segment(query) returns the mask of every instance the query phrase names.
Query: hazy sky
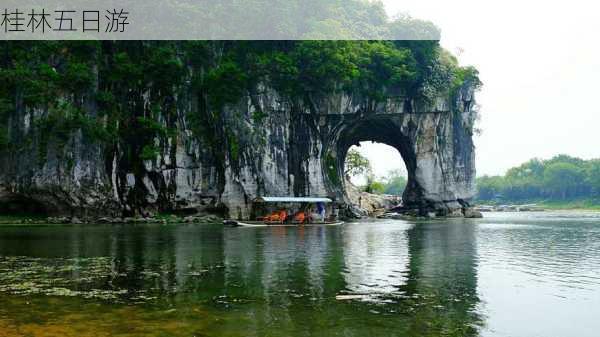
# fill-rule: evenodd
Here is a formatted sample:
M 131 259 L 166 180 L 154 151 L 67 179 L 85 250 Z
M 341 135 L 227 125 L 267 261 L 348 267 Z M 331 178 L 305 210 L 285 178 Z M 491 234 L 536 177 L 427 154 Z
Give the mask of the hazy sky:
M 478 175 L 503 173 L 509 168 L 535 157 L 548 158 L 561 153 L 587 158 L 600 157 L 600 45 L 597 40 L 600 29 L 600 4 L 586 0 L 556 1 L 515 0 L 493 1 L 458 0 L 448 1 L 418 0 L 383 0 L 390 16 L 403 11 L 414 17 L 429 20 L 442 29 L 442 46 L 459 55 L 460 63 L 474 65 L 479 69 L 484 86 L 477 96 L 481 117 L 478 126 L 483 133 L 475 139 Z M 368 155 L 375 167 L 376 174 L 381 175 L 394 166 L 403 166 L 399 160 L 390 165 L 390 155 L 397 156 L 395 152 L 368 145 L 361 151 Z

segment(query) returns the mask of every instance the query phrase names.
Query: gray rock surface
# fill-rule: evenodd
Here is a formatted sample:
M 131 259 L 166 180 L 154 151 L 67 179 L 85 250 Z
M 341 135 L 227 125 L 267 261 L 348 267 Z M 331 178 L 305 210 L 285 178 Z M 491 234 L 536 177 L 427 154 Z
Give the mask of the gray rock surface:
M 409 183 L 403 197 L 404 209 L 424 215 L 434 212 L 438 216 L 463 214 L 475 192 L 474 146 L 472 136 L 476 114 L 472 88 L 465 86 L 453 97 L 443 93 L 433 102 L 421 102 L 403 97 L 391 97 L 385 102 L 373 104 L 362 97 L 343 94 L 314 98 L 309 102 L 290 102 L 275 91 L 264 87 L 223 111 L 223 124 L 218 125 L 231 136 L 208 142 L 195 136 L 189 126 L 189 114 L 195 111 L 192 94 L 178 96 L 176 132 L 156 141 L 160 146 L 160 152 L 155 159 L 143 161 L 142 169 L 136 169 L 124 159 L 126 155 L 120 148 L 108 148 L 85 137 L 80 130 L 73 132 L 65 145 L 48 144 L 42 161 L 39 157 L 40 146 L 34 141 L 27 150 L 0 153 L 0 203 L 17 203 L 34 205 L 50 215 L 89 216 L 150 216 L 160 211 L 215 212 L 234 218 L 245 218 L 252 215 L 252 199 L 259 195 L 282 196 L 328 196 L 340 203 L 349 203 L 343 176 L 344 157 L 349 147 L 361 141 L 375 141 L 393 146 L 400 152 L 406 164 Z M 11 127 L 21 136 L 36 131 L 30 126 L 44 111 L 20 106 L 11 117 Z M 252 114 L 257 111 L 265 112 L 264 120 L 256 120 Z M 88 102 L 89 114 L 94 113 L 94 102 Z M 236 153 L 226 150 L 235 141 Z

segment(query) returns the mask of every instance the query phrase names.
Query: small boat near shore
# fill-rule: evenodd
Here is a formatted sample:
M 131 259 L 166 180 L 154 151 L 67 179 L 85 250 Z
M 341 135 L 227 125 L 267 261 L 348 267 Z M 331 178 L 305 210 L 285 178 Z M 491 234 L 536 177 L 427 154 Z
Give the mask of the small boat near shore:
M 333 226 L 343 224 L 343 221 L 337 220 L 337 211 L 327 216 L 327 207 L 324 205 L 332 203 L 331 199 L 323 197 L 265 197 L 258 197 L 253 200 L 254 213 L 265 214 L 261 216 L 253 216 L 254 220 L 223 220 L 224 225 L 249 227 L 286 226 Z M 316 205 L 316 212 L 312 211 L 311 203 Z
M 269 222 L 260 221 L 240 220 L 224 220 L 223 223 L 224 225 L 246 227 L 290 227 L 313 226 L 337 226 L 345 223 L 342 221 L 334 221 L 330 222 L 326 221 L 325 222 L 303 223 L 291 223 Z

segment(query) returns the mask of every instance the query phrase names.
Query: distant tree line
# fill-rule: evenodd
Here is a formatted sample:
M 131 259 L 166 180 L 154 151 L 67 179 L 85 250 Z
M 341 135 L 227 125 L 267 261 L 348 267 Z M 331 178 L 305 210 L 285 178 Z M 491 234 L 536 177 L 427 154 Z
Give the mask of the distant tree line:
M 559 155 L 547 160 L 533 159 L 517 167 L 511 168 L 504 176 L 482 176 L 477 179 L 477 199 L 484 201 L 511 201 L 534 200 L 564 201 L 576 199 L 600 198 L 600 159 L 585 160 L 567 155 Z

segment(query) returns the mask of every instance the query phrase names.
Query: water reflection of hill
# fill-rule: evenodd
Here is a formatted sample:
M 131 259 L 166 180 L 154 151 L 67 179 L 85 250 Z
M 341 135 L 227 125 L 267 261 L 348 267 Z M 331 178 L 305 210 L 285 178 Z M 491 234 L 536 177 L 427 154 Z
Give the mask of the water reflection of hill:
M 218 324 L 212 327 L 217 334 L 263 335 L 278 332 L 288 335 L 336 336 L 397 335 L 419 336 L 457 334 L 464 336 L 476 335 L 481 319 L 475 311 L 479 301 L 477 295 L 477 247 L 472 224 L 411 224 L 395 221 L 388 223 L 371 223 L 349 224 L 342 227 L 270 228 L 223 228 L 219 226 L 160 226 L 64 227 L 34 231 L 23 229 L 2 230 L 0 254 L 36 256 L 41 266 L 55 264 L 59 260 L 79 267 L 58 276 L 72 283 L 66 285 L 83 292 L 93 289 L 125 290 L 116 301 L 131 304 L 142 300 L 149 309 L 166 306 L 177 310 L 199 305 L 212 315 L 222 316 L 227 324 Z M 97 259 L 106 265 L 86 283 L 75 282 L 87 267 L 83 259 Z M 354 300 L 340 300 L 335 297 L 341 294 L 362 295 Z M 203 316 L 182 318 L 191 324 Z M 44 278 L 44 269 L 40 268 L 33 277 Z M 20 237 L 23 245 L 14 245 L 14 237 Z

